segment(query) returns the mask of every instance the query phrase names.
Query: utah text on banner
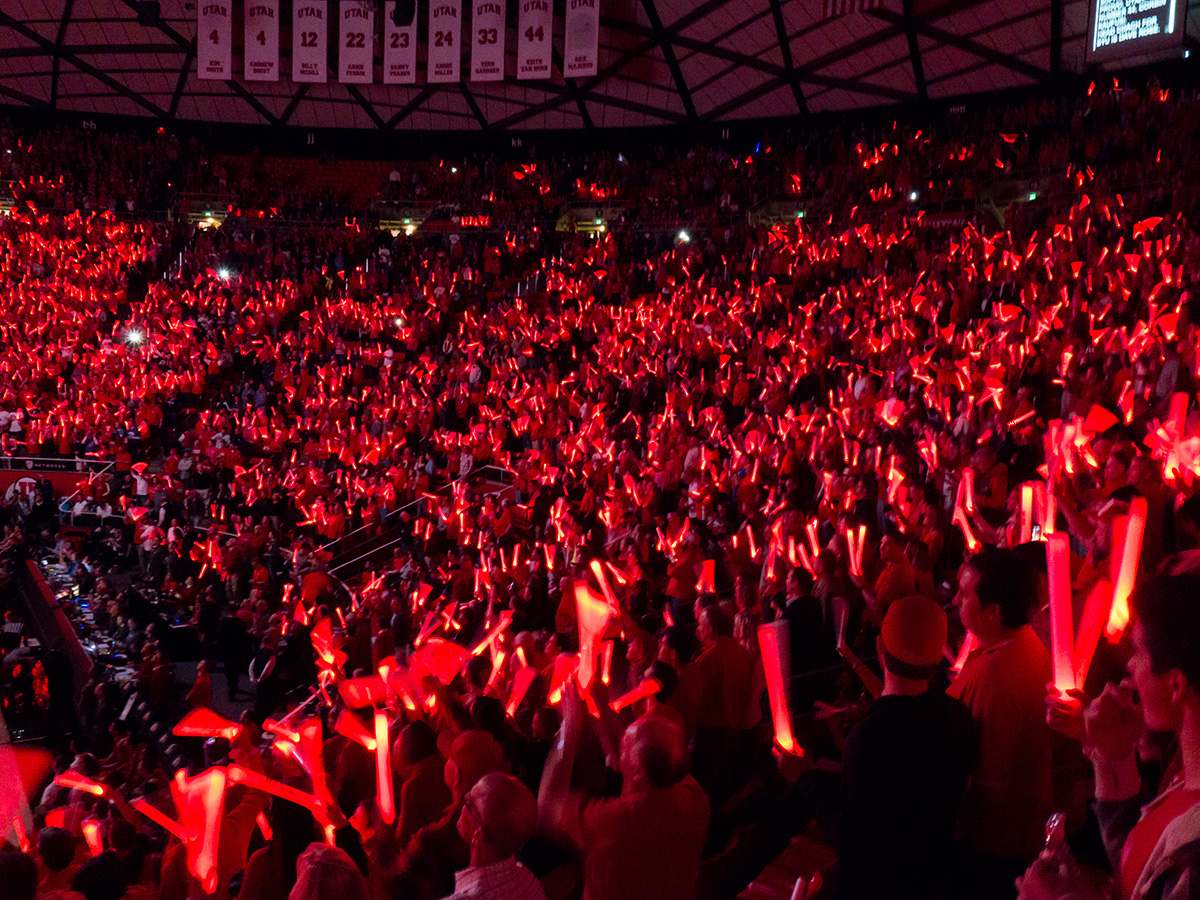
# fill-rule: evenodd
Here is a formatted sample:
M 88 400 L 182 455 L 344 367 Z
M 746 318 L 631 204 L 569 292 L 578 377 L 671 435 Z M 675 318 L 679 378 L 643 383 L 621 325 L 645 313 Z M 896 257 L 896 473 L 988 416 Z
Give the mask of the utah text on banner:
M 395 23 L 395 0 L 390 0 L 385 4 L 383 57 L 384 63 L 383 83 L 388 84 L 412 84 L 416 82 L 416 52 L 417 30 L 415 14 L 409 22 L 399 25 Z
M 329 7 L 327 0 L 295 0 L 293 7 L 292 81 L 322 83 L 326 81 L 327 28 L 328 24 L 327 18 Z
M 279 30 L 280 0 L 248 0 L 245 8 L 244 29 L 244 76 L 247 81 L 279 81 Z
M 197 0 L 197 77 L 202 80 L 226 80 L 232 78 L 232 0 Z
M 593 76 L 597 74 L 598 62 L 599 0 L 567 0 L 566 11 L 564 53 L 564 76 L 573 78 Z
M 374 56 L 374 10 L 370 6 L 355 2 L 343 2 L 339 8 L 340 33 L 339 38 L 339 81 L 343 83 L 369 84 L 373 82 Z
M 551 53 L 553 34 L 553 9 L 551 0 L 519 0 L 517 80 L 549 78 L 551 73 Z
M 472 44 L 471 67 L 471 81 L 503 81 L 505 52 L 505 0 L 472 0 L 473 16 L 471 26 Z
M 431 0 L 429 10 L 428 53 L 427 80 L 431 83 L 452 83 L 459 80 L 460 75 L 462 0 Z

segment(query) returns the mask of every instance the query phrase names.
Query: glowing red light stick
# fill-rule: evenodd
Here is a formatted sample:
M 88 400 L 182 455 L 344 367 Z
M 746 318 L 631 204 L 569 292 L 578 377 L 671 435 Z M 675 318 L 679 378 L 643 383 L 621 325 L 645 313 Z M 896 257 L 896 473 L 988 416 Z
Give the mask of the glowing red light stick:
M 969 467 L 963 470 L 964 490 L 964 507 L 969 514 L 974 514 L 976 509 L 974 487 L 975 477 L 975 473 L 973 469 Z
M 1033 506 L 1034 494 L 1032 484 L 1022 484 L 1021 489 L 1021 502 L 1019 543 L 1029 543 L 1032 539 Z
M 580 641 L 579 681 L 582 687 L 586 688 L 590 685 L 596 666 L 598 656 L 597 649 L 606 629 L 611 613 L 611 608 L 582 582 L 576 582 L 575 587 L 576 607 Z
M 300 734 L 293 729 L 273 719 L 269 718 L 263 721 L 263 729 L 298 744 L 300 740 Z
M 848 548 L 848 562 L 851 575 L 861 576 L 861 569 L 859 569 L 857 564 L 858 558 L 856 551 L 856 537 L 852 529 L 848 527 L 844 530 L 844 536 L 846 540 Z
M 171 731 L 175 736 L 218 737 L 233 741 L 241 730 L 238 724 L 224 718 L 207 708 L 199 707 L 188 712 L 176 725 Z
M 388 723 L 386 715 L 382 710 L 376 710 L 374 722 L 375 730 L 375 745 L 377 777 L 377 791 L 380 813 L 384 822 L 390 825 L 394 823 L 396 814 L 394 802 L 392 774 L 390 755 L 390 743 L 388 739 Z
M 1075 646 L 1073 661 L 1076 686 L 1083 688 L 1101 634 L 1110 615 L 1113 593 L 1113 585 L 1109 579 L 1101 578 L 1095 583 L 1086 601 Z
M 228 767 L 228 779 L 230 783 L 242 784 L 249 788 L 259 790 L 309 809 L 320 821 L 326 821 L 328 816 L 323 803 L 314 795 L 269 778 L 262 774 L 235 764 Z
M 783 751 L 797 755 L 803 755 L 803 750 L 796 743 L 792 732 L 789 709 L 790 669 L 789 647 L 787 639 L 787 622 L 774 622 L 758 626 L 758 636 L 766 680 L 776 742 Z
M 350 709 L 359 709 L 370 706 L 375 706 L 386 702 L 387 690 L 384 680 L 378 674 L 343 680 L 338 686 L 339 695 Z
M 1051 643 L 1054 685 L 1062 695 L 1076 688 L 1074 661 L 1074 638 L 1071 585 L 1069 537 L 1064 534 L 1050 535 L 1046 543 L 1046 554 L 1050 601 Z
M 620 697 L 610 702 L 610 707 L 614 712 L 618 712 L 637 702 L 650 698 L 662 690 L 662 685 L 657 679 L 649 678 L 642 681 L 639 685 Z
M 957 507 L 954 512 L 952 522 L 960 527 L 969 550 L 972 553 L 978 552 L 982 545 L 973 533 L 962 507 Z
M 979 644 L 977 637 L 971 632 L 967 631 L 964 638 L 963 643 L 957 656 L 951 668 L 951 672 L 956 675 L 960 673 L 970 655 L 978 648 Z
M 494 643 L 512 623 L 513 617 L 511 611 L 506 611 L 501 614 L 499 622 L 471 651 L 471 656 L 477 656 Z
M 337 718 L 334 728 L 335 733 L 359 744 L 370 752 L 375 752 L 377 745 L 376 740 L 367 730 L 358 717 L 348 710 L 343 710 Z
M 256 823 L 265 840 L 271 841 L 273 837 L 272 830 L 264 812 L 259 812 L 256 816 Z
M 609 584 L 602 565 L 599 560 L 594 559 L 589 562 L 589 567 L 596 579 L 605 600 L 615 610 L 619 610 L 619 605 L 613 593 Z
M 551 685 L 547 700 L 550 705 L 557 705 L 561 700 L 563 691 L 570 678 L 575 675 L 579 668 L 580 654 L 574 654 L 560 653 L 555 659 L 551 676 Z
M 1120 558 L 1120 567 L 1114 584 L 1112 605 L 1105 632 L 1111 642 L 1119 641 L 1130 620 L 1128 601 L 1133 589 L 1138 570 L 1147 514 L 1147 500 L 1139 495 L 1131 500 L 1129 517 Z
M 813 558 L 819 557 L 820 549 L 818 531 L 818 523 L 815 518 L 806 524 L 806 529 Z
M 88 819 L 81 823 L 82 832 L 91 854 L 94 857 L 101 855 L 104 851 L 103 842 L 99 830 L 99 823 L 93 819 Z
M 506 713 L 509 717 L 513 717 L 537 675 L 537 671 L 532 667 L 526 666 L 519 669 L 514 676 L 506 707 Z
M 186 841 L 187 837 L 182 825 L 174 820 L 142 798 L 138 798 L 131 803 L 131 807 L 182 841 Z
M 1043 489 L 1043 496 L 1044 500 L 1043 511 L 1042 534 L 1043 539 L 1056 532 L 1057 508 L 1057 498 L 1052 494 L 1047 484 Z
M 217 890 L 219 875 L 217 865 L 219 827 L 223 813 L 227 774 L 225 768 L 215 767 L 191 779 L 186 778 L 183 769 L 177 772 L 172 788 L 177 807 L 181 812 L 182 828 L 187 836 L 186 843 L 188 869 L 197 880 L 205 893 L 213 893 Z
M 22 818 L 18 815 L 13 817 L 13 826 L 18 840 L 18 844 L 22 853 L 28 853 L 30 850 L 30 842 L 27 835 Z
M 55 777 L 54 781 L 58 785 L 81 791 L 100 797 L 106 793 L 106 787 L 72 770 L 67 770 Z

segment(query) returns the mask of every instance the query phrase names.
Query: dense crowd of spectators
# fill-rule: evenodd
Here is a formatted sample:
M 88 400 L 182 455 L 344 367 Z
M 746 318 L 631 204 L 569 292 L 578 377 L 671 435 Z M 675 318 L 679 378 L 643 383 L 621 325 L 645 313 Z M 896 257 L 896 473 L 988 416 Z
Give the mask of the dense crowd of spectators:
M 507 231 L 396 237 L 355 227 L 278 228 L 242 221 L 209 231 L 103 214 L 121 201 L 153 206 L 165 179 L 220 179 L 192 145 L 73 132 L 62 150 L 3 130 L 23 205 L 0 225 L 0 450 L 12 456 L 77 456 L 112 462 L 66 499 L 64 518 L 98 516 L 56 545 L 97 628 L 130 659 L 138 695 L 159 722 L 179 728 L 189 763 L 181 775 L 122 716 L 122 696 L 101 672 L 57 746 L 59 778 L 36 803 L 36 848 L 0 856 L 0 880 L 28 898 L 216 898 L 661 897 L 731 896 L 802 829 L 837 849 L 821 890 L 840 897 L 1005 897 L 1117 896 L 1188 897 L 1194 889 L 1200 734 L 1200 588 L 1191 551 L 1199 550 L 1196 322 L 1200 237 L 1192 224 L 1194 96 L 1104 84 L 1082 94 L 923 122 L 849 123 L 737 156 L 712 149 L 517 162 L 399 163 L 382 196 L 486 208 Z M 1131 626 L 1116 613 L 1067 694 L 1056 690 L 1045 539 L 1070 535 L 1068 624 L 1085 633 L 1092 603 L 1119 583 L 1131 520 L 1143 522 Z M 1040 171 L 1052 196 L 956 227 L 925 223 L 911 200 L 971 200 L 998 172 Z M 540 220 L 569 200 L 614 197 L 633 221 L 687 221 L 686 234 L 618 227 L 593 237 L 546 230 Z M 10 506 L 3 540 L 34 554 L 60 541 L 49 497 L 40 512 Z M 821 214 L 766 227 L 736 216 L 766 197 L 820 198 Z M 171 685 L 172 624 L 191 626 L 203 661 L 186 698 Z M 252 698 L 240 722 L 205 719 L 220 672 L 228 699 Z

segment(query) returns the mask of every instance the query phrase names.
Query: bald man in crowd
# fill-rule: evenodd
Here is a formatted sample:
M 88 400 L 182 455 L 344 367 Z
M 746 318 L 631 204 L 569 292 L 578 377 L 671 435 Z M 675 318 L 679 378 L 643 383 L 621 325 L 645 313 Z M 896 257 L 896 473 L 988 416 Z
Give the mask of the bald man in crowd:
M 539 812 L 544 826 L 564 836 L 583 856 L 585 873 L 584 900 L 695 900 L 699 864 L 711 812 L 705 792 L 688 772 L 689 755 L 683 725 L 663 709 L 644 715 L 625 730 L 620 742 L 621 795 L 615 798 L 594 796 L 570 788 L 572 770 L 587 715 L 577 690 L 571 689 L 564 693 L 564 718 L 557 745 L 548 759 L 539 791 Z
M 455 874 L 455 892 L 445 900 L 546 900 L 538 879 L 516 859 L 516 855 L 537 828 L 538 805 L 530 790 L 515 777 L 498 772 L 484 775 L 466 795 L 457 822 L 458 833 L 470 848 L 470 866 Z

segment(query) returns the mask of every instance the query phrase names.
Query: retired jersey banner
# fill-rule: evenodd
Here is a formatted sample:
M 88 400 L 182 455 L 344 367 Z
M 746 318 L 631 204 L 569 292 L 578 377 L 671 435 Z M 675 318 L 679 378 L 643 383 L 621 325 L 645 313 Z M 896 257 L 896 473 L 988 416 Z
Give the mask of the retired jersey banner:
M 565 35 L 563 61 L 565 77 L 589 77 L 597 74 L 598 64 L 599 4 L 600 0 L 567 0 L 566 7 Z
M 503 81 L 505 50 L 505 0 L 472 0 L 473 15 L 472 26 L 471 81 Z
M 197 0 L 198 29 L 197 34 L 197 77 L 202 80 L 226 80 L 233 77 L 232 66 L 232 0 Z
M 246 81 L 279 81 L 279 28 L 280 0 L 247 0 L 244 21 L 244 76 Z
M 551 53 L 553 33 L 553 13 L 552 0 L 519 0 L 518 29 L 517 76 L 518 80 L 549 78 L 551 74 Z
M 412 22 L 405 26 L 399 27 L 394 24 L 395 0 L 389 0 L 385 5 L 384 28 L 384 45 L 383 58 L 384 64 L 383 83 L 388 84 L 411 84 L 416 82 L 416 51 L 417 29 L 415 17 Z
M 355 83 L 364 84 L 373 82 L 374 56 L 374 11 L 371 7 L 354 2 L 342 2 L 339 11 L 340 28 L 339 43 L 339 81 L 343 83 Z
M 322 83 L 327 80 L 326 65 L 329 6 L 327 0 L 294 0 L 293 12 L 292 80 L 296 82 Z
M 462 0 L 430 0 L 427 69 L 427 79 L 429 83 L 450 83 L 458 81 L 460 76 L 460 53 L 462 14 Z

